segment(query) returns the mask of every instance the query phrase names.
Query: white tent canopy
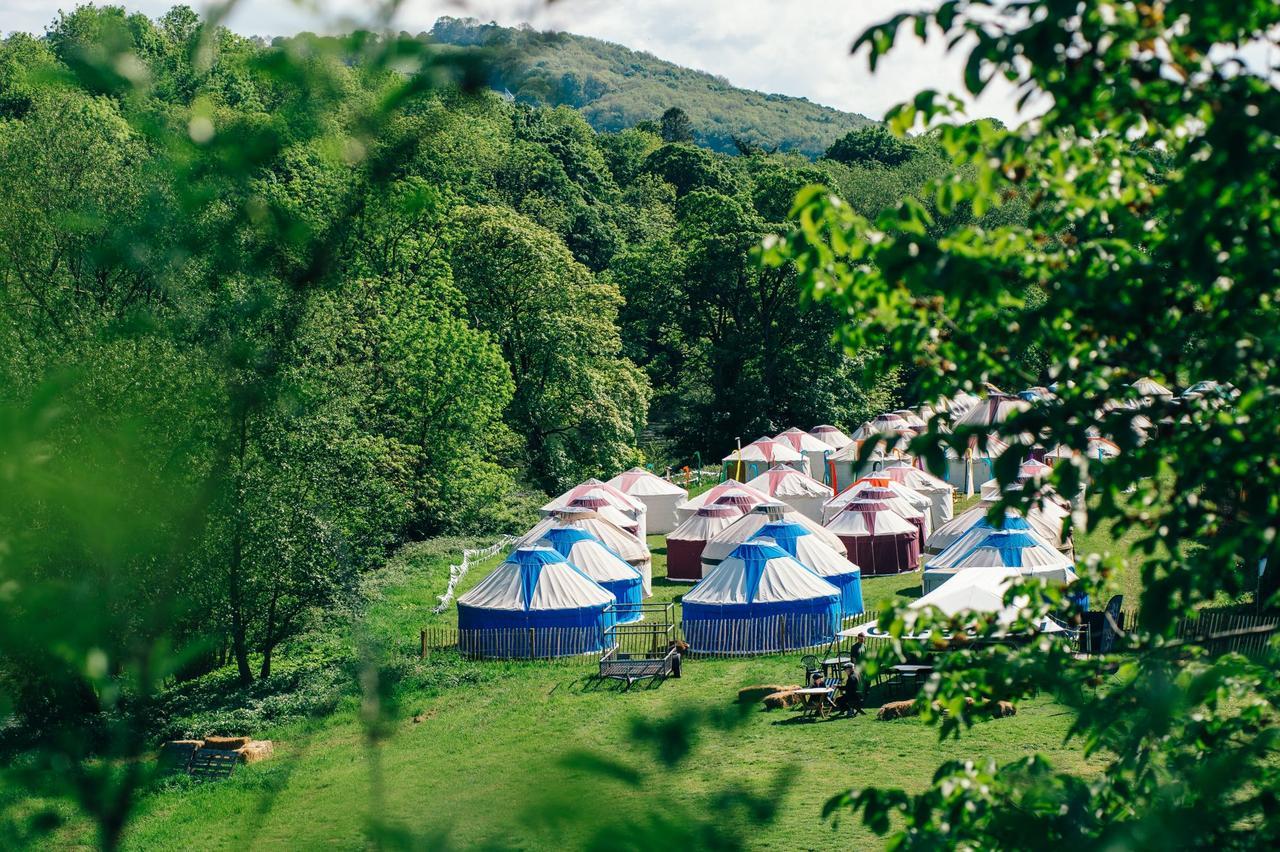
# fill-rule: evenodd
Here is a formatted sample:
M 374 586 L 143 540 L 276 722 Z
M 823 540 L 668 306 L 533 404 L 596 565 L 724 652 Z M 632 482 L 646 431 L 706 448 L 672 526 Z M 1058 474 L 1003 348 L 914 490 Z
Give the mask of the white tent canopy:
M 596 478 L 591 478 L 561 494 L 543 506 L 541 510 L 544 515 L 548 515 L 560 509 L 566 508 L 576 499 L 589 499 L 604 500 L 635 521 L 637 525 L 637 536 L 643 540 L 647 534 L 646 527 L 647 508 L 642 501 L 625 493 L 617 488 Z M 594 505 L 581 505 L 580 508 L 594 508 Z
M 851 438 L 837 427 L 827 424 L 823 424 L 810 429 L 810 434 L 827 444 L 835 450 L 840 450 L 852 442 Z
M 774 440 L 783 443 L 804 455 L 807 461 L 808 467 L 807 473 L 820 483 L 824 481 L 827 466 L 826 461 L 828 456 L 834 453 L 833 448 L 825 442 L 804 431 L 793 427 L 777 435 Z
M 808 459 L 800 452 L 789 445 L 775 440 L 766 435 L 723 457 L 722 462 L 729 477 L 745 481 L 762 471 L 779 464 L 791 466 L 806 473 L 808 472 Z
M 954 487 L 944 480 L 903 461 L 890 461 L 874 475 L 888 478 L 928 498 L 931 504 L 930 510 L 932 527 L 936 529 L 954 518 Z
M 771 496 L 735 480 L 727 480 L 714 486 L 707 491 L 681 503 L 677 507 L 677 520 L 682 523 L 692 516 L 703 506 L 714 504 L 720 497 L 730 494 L 739 493 L 752 495 L 756 500 L 756 504 L 771 501 Z

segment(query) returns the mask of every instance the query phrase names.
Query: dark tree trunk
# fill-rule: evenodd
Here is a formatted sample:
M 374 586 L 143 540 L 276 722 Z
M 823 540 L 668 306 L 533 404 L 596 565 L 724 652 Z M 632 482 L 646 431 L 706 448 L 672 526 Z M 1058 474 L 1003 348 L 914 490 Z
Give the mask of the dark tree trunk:
M 234 514 L 232 552 L 228 576 L 228 592 L 232 621 L 232 644 L 240 681 L 244 686 L 253 683 L 253 673 L 249 664 L 242 584 L 243 580 L 243 511 L 240 482 L 242 476 L 247 447 L 247 412 L 241 411 L 239 421 L 239 430 L 237 454 L 238 467 L 234 481 L 235 494 L 233 506 Z

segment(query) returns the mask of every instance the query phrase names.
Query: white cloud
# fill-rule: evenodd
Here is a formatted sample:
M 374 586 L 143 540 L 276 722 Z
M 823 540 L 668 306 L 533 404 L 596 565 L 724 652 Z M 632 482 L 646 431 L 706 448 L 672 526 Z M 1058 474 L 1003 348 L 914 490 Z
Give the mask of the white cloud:
M 961 75 L 962 57 L 946 55 L 939 38 L 926 45 L 904 30 L 897 48 L 872 76 L 864 55 L 850 56 L 849 48 L 865 27 L 905 10 L 919 8 L 928 0 L 862 0 L 838 3 L 827 0 L 561 0 L 550 2 L 531 0 L 406 0 L 399 7 L 391 27 L 415 33 L 429 28 L 439 15 L 469 16 L 510 25 L 526 22 L 538 28 L 564 30 L 616 42 L 676 63 L 724 76 L 735 85 L 791 95 L 878 118 L 889 108 L 927 87 L 962 95 Z M 378 6 L 365 0 L 314 0 L 304 5 L 272 0 L 240 0 L 227 23 L 244 34 L 278 35 L 306 29 L 325 33 L 375 21 L 372 11 Z M 56 16 L 58 8 L 73 5 L 65 0 L 9 0 L 3 19 L 4 29 L 40 32 Z M 969 109 L 972 115 L 993 115 L 1013 124 L 1018 120 L 1009 88 L 999 85 Z M 169 0 L 111 0 L 155 17 L 174 4 Z

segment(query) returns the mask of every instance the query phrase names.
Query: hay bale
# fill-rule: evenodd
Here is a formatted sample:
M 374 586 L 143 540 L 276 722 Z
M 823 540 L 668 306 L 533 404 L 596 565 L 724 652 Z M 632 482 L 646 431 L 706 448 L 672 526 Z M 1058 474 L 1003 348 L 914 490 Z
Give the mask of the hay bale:
M 737 698 L 739 704 L 746 704 L 755 703 L 762 700 L 767 696 L 776 692 L 784 692 L 798 687 L 783 685 L 753 685 L 742 688 L 738 691 Z
M 877 714 L 877 720 L 884 721 L 918 715 L 919 710 L 914 701 L 897 701 L 885 703 L 881 706 Z
M 228 737 L 218 736 L 208 736 L 204 741 L 203 747 L 209 749 L 233 751 L 247 745 L 251 742 L 251 738 L 246 736 L 232 736 Z
M 255 763 L 272 757 L 274 753 L 273 741 L 267 740 L 255 740 L 235 750 L 240 755 L 241 761 L 247 764 Z
M 1016 707 L 1010 702 L 1001 700 L 996 702 L 991 711 L 993 718 L 1003 718 L 1016 715 Z
M 160 769 L 164 771 L 170 771 L 185 770 L 190 763 L 191 759 L 195 752 L 203 746 L 203 740 L 172 740 L 164 743 L 161 747 L 158 760 Z
M 765 696 L 763 702 L 766 709 L 787 709 L 798 705 L 801 701 L 801 697 L 793 687 L 785 690 L 775 692 Z

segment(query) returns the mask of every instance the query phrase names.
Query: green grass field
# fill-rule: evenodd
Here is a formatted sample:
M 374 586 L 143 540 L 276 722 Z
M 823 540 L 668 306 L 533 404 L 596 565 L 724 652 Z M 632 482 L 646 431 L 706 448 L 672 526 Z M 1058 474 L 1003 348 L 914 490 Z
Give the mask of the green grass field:
M 691 756 L 671 767 L 662 762 L 646 730 L 665 730 L 667 743 L 690 728 L 663 720 L 733 709 L 738 688 L 751 684 L 796 682 L 802 675 L 798 656 L 686 662 L 684 678 L 626 692 L 590 681 L 592 666 L 583 664 L 461 661 L 452 652 L 416 660 L 416 630 L 432 622 L 454 624 L 455 610 L 431 617 L 428 609 L 445 585 L 449 556 L 438 547 L 410 546 L 402 552 L 349 640 L 375 644 L 377 656 L 392 662 L 397 682 L 385 685 L 389 734 L 375 750 L 370 746 L 358 701 L 348 698 L 328 717 L 252 732 L 277 742 L 277 758 L 241 769 L 228 781 L 195 785 L 181 779 L 166 782 L 143 799 L 125 845 L 137 849 L 209 848 L 365 848 L 374 813 L 397 845 L 528 848 L 617 843 L 617 831 L 650 844 L 710 842 L 709 831 L 725 833 L 754 848 L 869 848 L 878 844 L 873 834 L 850 818 L 834 825 L 821 819 L 822 802 L 839 790 L 871 783 L 921 789 L 941 762 L 952 759 L 1008 761 L 1038 751 L 1063 770 L 1084 775 L 1096 770 L 1063 741 L 1072 719 L 1048 699 L 1023 703 L 1014 718 L 980 723 L 957 740 L 939 742 L 936 730 L 914 719 L 878 723 L 871 716 L 803 723 L 794 712 L 751 709 L 718 725 L 695 726 Z M 918 595 L 918 575 L 865 580 L 867 607 L 873 610 L 892 598 Z M 666 582 L 663 539 L 653 536 L 656 600 L 674 600 L 690 586 Z M 75 819 L 56 838 L 59 849 L 93 842 L 88 824 Z M 468 574 L 463 589 L 482 578 L 494 560 Z

